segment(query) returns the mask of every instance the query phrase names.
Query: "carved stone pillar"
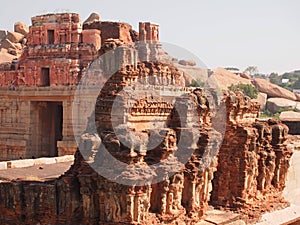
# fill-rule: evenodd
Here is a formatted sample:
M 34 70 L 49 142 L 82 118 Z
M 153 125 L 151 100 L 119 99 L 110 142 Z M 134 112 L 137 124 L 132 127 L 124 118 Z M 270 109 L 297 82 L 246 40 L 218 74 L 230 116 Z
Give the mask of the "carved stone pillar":
M 127 218 L 129 222 L 133 222 L 134 221 L 135 209 L 135 200 L 134 202 L 135 196 L 135 192 L 134 187 L 129 187 L 129 188 L 126 194 L 126 207 L 127 205 L 126 210 Z

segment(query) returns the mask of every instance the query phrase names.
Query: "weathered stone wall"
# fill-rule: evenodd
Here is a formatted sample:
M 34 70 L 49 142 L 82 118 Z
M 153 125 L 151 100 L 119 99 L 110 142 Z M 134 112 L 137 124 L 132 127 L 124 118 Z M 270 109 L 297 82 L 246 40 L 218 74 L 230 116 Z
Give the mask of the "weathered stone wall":
M 111 79 L 117 87 L 114 93 L 110 93 L 111 82 L 107 82 L 100 95 L 97 102 L 96 111 L 105 112 L 108 116 L 112 106 L 111 104 L 106 105 L 110 110 L 103 110 L 101 105 L 114 95 L 121 95 L 125 103 L 123 107 L 131 117 L 132 122 L 128 124 L 130 131 L 124 130 L 123 124 L 119 124 L 118 131 L 124 134 L 119 141 L 111 126 L 97 126 L 99 134 L 87 133 L 82 136 L 82 144 L 92 148 L 86 148 L 80 151 L 89 162 L 85 162 L 78 151 L 75 163 L 67 174 L 62 176 L 58 181 L 53 181 L 44 185 L 40 183 L 31 185 L 27 188 L 27 183 L 20 182 L 13 184 L 18 187 L 16 192 L 2 194 L 3 202 L 1 206 L 4 210 L 2 222 L 8 219 L 24 223 L 42 222 L 48 219 L 52 224 L 57 223 L 67 224 L 75 220 L 79 223 L 86 224 L 98 223 L 103 224 L 146 224 L 150 223 L 155 224 L 186 220 L 197 221 L 204 215 L 208 205 L 210 185 L 216 165 L 216 160 L 214 148 L 219 138 L 218 133 L 213 131 L 210 124 L 210 116 L 207 112 L 209 105 L 201 90 L 186 90 L 180 95 L 176 95 L 166 103 L 152 99 L 146 99 L 137 102 L 133 99 L 136 104 L 131 104 L 127 95 L 122 91 L 125 86 L 123 80 L 137 87 L 141 86 L 141 81 L 125 79 L 115 79 L 119 77 L 126 78 L 131 72 L 140 74 L 139 70 L 134 70 L 129 70 L 125 73 L 117 72 Z M 157 72 L 163 77 L 170 70 L 170 77 L 154 79 L 154 73 L 144 74 L 150 82 L 159 86 L 168 85 L 175 95 L 180 81 L 180 74 L 166 64 L 149 64 L 145 65 L 141 64 L 139 68 Z M 108 147 L 108 151 L 117 159 L 128 163 L 128 169 L 133 166 L 145 167 L 148 172 L 142 171 L 132 171 L 133 175 L 120 168 L 115 168 L 121 176 L 114 176 L 109 180 L 97 174 L 91 167 L 102 170 L 109 167 L 111 163 L 103 155 L 103 147 Z M 145 122 L 152 123 L 156 115 L 165 115 L 162 119 L 167 121 L 168 127 L 163 129 L 156 127 L 139 127 L 138 122 L 148 117 Z M 116 183 L 116 181 L 126 180 L 130 183 L 137 177 L 142 183 L 144 179 L 150 179 L 149 184 L 128 186 Z M 135 147 L 126 146 L 122 143 L 130 142 L 130 136 L 132 132 L 143 138 L 132 143 Z M 30 199 L 16 197 L 14 203 L 8 202 L 11 196 L 21 196 L 28 190 Z M 164 180 L 151 184 L 155 178 L 150 175 L 163 174 Z M 181 108 L 186 116 L 181 118 L 171 106 Z M 155 148 L 148 152 L 147 145 L 162 140 Z M 156 111 L 152 109 L 152 104 L 159 104 L 162 111 Z M 33 207 L 43 201 L 47 189 L 48 191 L 43 207 Z M 158 164 L 157 168 L 151 169 L 146 166 L 154 163 Z M 46 215 L 42 215 L 48 206 L 53 208 Z M 96 114 L 96 121 L 103 121 L 101 114 Z M 14 205 L 18 210 L 13 210 L 9 204 Z M 204 160 L 207 165 L 199 166 Z M 186 166 L 180 162 L 186 159 Z M 182 141 L 177 143 L 180 134 Z M 8 184 L 4 184 L 1 188 L 6 188 Z M 24 207 L 18 208 L 18 204 Z M 91 131 L 88 126 L 87 131 Z
M 82 130 L 88 124 L 75 157 L 75 162 L 69 171 L 58 179 L 45 182 L 16 181 L 0 183 L 0 220 L 1 224 L 159 224 L 177 224 L 197 222 L 204 217 L 210 200 L 216 206 L 244 210 L 246 215 L 257 217 L 261 211 L 276 208 L 278 204 L 287 205 L 281 195 L 284 186 L 290 157 L 292 153 L 285 144 L 287 127 L 276 121 L 261 122 L 257 121 L 259 105 L 241 94 L 227 93 L 224 97 L 225 110 L 219 112 L 226 114 L 226 130 L 223 143 L 218 153 L 221 137 L 218 126 L 213 126 L 214 105 L 202 89 L 189 89 L 184 87 L 185 81 L 182 73 L 173 66 L 157 62 L 136 63 L 138 58 L 148 60 L 157 56 L 160 47 L 157 42 L 159 37 L 157 24 L 140 23 L 140 39 L 151 43 L 144 43 L 138 51 L 129 47 L 115 48 L 127 42 L 132 42 L 134 36 L 130 26 L 119 23 L 104 23 L 98 21 L 86 24 L 84 28 L 101 30 L 102 48 L 98 51 L 99 32 L 90 31 L 83 34 L 77 14 L 41 15 L 33 19 L 29 44 L 18 62 L 1 66 L 0 76 L 7 76 L 0 85 L 6 87 L 0 91 L 1 128 L 0 139 L 5 141 L 1 147 L 7 155 L 13 153 L 17 157 L 36 157 L 53 154 L 52 149 L 58 147 L 58 154 L 71 154 L 76 148 L 72 125 L 73 120 L 77 121 L 75 129 Z M 73 109 L 74 91 L 73 84 L 77 84 L 84 71 L 93 59 L 111 50 L 116 54 L 108 54 L 103 57 L 104 64 L 103 74 L 110 77 L 106 82 L 94 106 L 92 90 L 88 90 L 78 108 L 83 111 L 74 118 Z M 97 76 L 87 81 L 87 87 L 97 87 L 100 81 Z M 95 116 L 80 118 L 88 112 L 91 107 L 95 107 Z M 123 162 L 120 167 L 107 157 Z M 81 43 L 83 37 L 93 43 Z M 86 76 L 92 76 L 95 71 L 89 70 Z M 50 78 L 45 83 L 45 73 Z M 53 129 L 60 130 L 53 135 Z M 95 122 L 97 130 L 92 129 Z
M 48 224 L 79 224 L 75 221 L 80 221 L 81 216 L 78 203 L 80 199 L 77 180 L 69 179 L 67 177 L 62 180 L 57 182 L 23 182 L 1 183 L 0 193 L 1 205 L 0 207 L 1 211 L 0 220 L 1 224 L 31 224 L 35 223 Z
M 158 42 L 159 40 L 159 25 L 148 22 L 140 22 L 139 25 L 139 41 L 143 42 L 147 41 L 152 42 Z
M 257 207 L 256 212 L 258 217 L 259 212 L 268 210 L 287 205 L 282 196 L 283 191 L 289 166 L 289 162 L 292 152 L 287 146 L 286 142 L 288 131 L 287 126 L 276 120 L 262 121 L 253 121 L 254 115 L 258 113 L 259 107 L 255 107 L 248 99 L 241 95 L 230 95 L 226 97 L 225 102 L 228 114 L 226 131 L 223 143 L 220 149 L 218 157 L 218 165 L 213 182 L 213 187 L 211 203 L 216 206 L 227 207 L 237 209 L 237 208 L 245 210 L 250 215 L 253 208 Z
M 115 124 L 122 124 L 125 118 L 128 118 L 128 124 L 135 124 L 139 123 L 141 127 L 146 123 L 155 118 L 160 121 L 165 122 L 171 111 L 172 107 L 170 104 L 175 97 L 185 93 L 186 89 L 182 85 L 180 72 L 174 67 L 159 63 L 150 63 L 146 62 L 124 67 L 108 79 L 97 100 L 96 111 L 96 124 L 99 129 L 112 129 L 112 122 Z M 134 90 L 131 88 L 122 93 L 123 89 L 124 88 L 137 83 L 134 88 Z M 158 99 L 162 90 L 164 91 L 164 99 Z M 148 113 L 146 110 L 140 111 L 144 108 L 149 108 Z M 130 93 L 130 98 L 126 97 L 126 93 Z M 121 92 L 123 95 L 116 95 L 117 92 Z M 159 105 L 161 105 L 161 111 L 159 111 Z M 151 102 L 156 105 L 151 106 Z M 169 98 L 167 93 L 169 89 Z M 112 117 L 114 121 L 111 121 Z M 162 117 L 162 119 L 157 118 Z
M 21 157 L 25 157 L 26 155 L 27 140 L 29 139 L 30 133 L 30 105 L 29 101 L 23 101 L 18 98 L 12 98 L 7 95 L 1 96 L 0 107 L 1 112 L 0 117 L 0 160 L 13 159 L 18 159 Z
M 32 20 L 32 25 L 29 30 L 28 43 L 30 45 L 58 44 L 76 43 L 80 43 L 80 35 L 82 28 L 79 15 L 74 13 L 63 13 L 61 14 L 51 14 L 33 17 Z M 54 32 L 50 35 L 49 32 Z
M 164 140 L 158 148 L 149 152 L 133 152 L 127 147 L 120 145 L 113 133 L 103 133 L 100 137 L 95 134 L 85 134 L 81 143 L 99 147 L 88 150 L 93 153 L 89 163 L 84 160 L 79 152 L 76 153 L 76 161 L 70 170 L 58 180 L 45 183 L 19 182 L 0 184 L 0 192 L 1 222 L 34 223 L 46 221 L 51 224 L 70 224 L 75 222 L 81 224 L 168 224 L 185 221 L 199 221 L 204 215 L 210 199 L 210 193 L 212 189 L 212 201 L 214 205 L 236 209 L 244 209 L 252 206 L 257 207 L 252 209 L 255 215 L 246 210 L 245 214 L 258 218 L 261 211 L 276 207 L 278 203 L 282 203 L 281 207 L 286 204 L 281 195 L 286 174 L 288 161 L 291 154 L 286 147 L 285 142 L 286 126 L 274 121 L 264 122 L 252 122 L 259 108 L 249 102 L 245 101 L 240 94 L 227 96 L 228 125 L 224 140 L 217 160 L 215 153 L 219 133 L 211 130 L 209 116 L 206 112 L 203 102 L 205 98 L 201 97 L 201 93 L 194 92 L 184 95 L 176 100 L 177 107 L 186 107 L 187 119 L 181 122 L 187 126 L 179 128 L 176 124 L 179 119 L 175 114 L 169 123 L 170 127 L 161 135 L 165 136 Z M 111 162 L 106 160 L 101 153 L 104 144 L 114 157 L 133 165 L 140 165 L 167 160 L 171 167 L 159 167 L 158 171 L 166 169 L 167 174 L 173 171 L 178 171 L 174 174 L 166 177 L 164 181 L 150 185 L 138 186 L 127 186 L 110 181 L 97 174 L 94 169 L 101 167 L 108 167 Z M 192 154 L 189 160 L 182 170 L 178 170 L 179 162 L 176 153 L 179 149 Z M 122 174 L 120 170 L 121 176 L 115 179 L 131 179 L 144 174 L 137 174 Z M 191 112 L 195 106 L 201 108 L 198 120 L 194 118 Z M 203 128 L 188 127 L 201 119 Z M 180 145 L 176 139 L 179 130 L 184 141 Z M 236 123 L 234 116 L 239 115 L 239 120 L 244 123 Z M 208 167 L 200 166 L 201 162 L 208 162 Z M 236 106 L 231 103 L 232 98 L 236 100 Z M 209 184 L 213 178 L 213 187 Z M 185 104 L 188 98 L 189 104 Z
M 74 154 L 77 148 L 77 143 L 75 142 L 73 128 L 73 121 L 72 114 L 74 88 L 70 87 L 52 87 L 44 88 L 28 87 L 15 90 L 7 90 L 5 87 L 0 89 L 0 149 L 1 149 L 0 160 L 9 160 L 23 158 L 30 158 L 35 157 L 65 155 Z M 92 108 L 92 96 L 86 95 L 86 100 L 84 105 L 82 105 L 82 110 Z M 87 123 L 87 118 L 79 118 L 77 125 L 85 127 Z M 55 131 L 51 123 L 61 126 L 60 131 Z M 61 107 L 62 115 L 58 115 L 57 108 Z M 54 137 L 55 133 L 60 133 L 61 137 Z M 52 151 L 57 148 L 56 152 Z
M 117 47 L 116 43 L 132 43 L 133 32 L 130 25 L 123 23 L 103 22 L 98 26 L 91 24 L 97 29 L 83 28 L 78 14 L 70 13 L 51 14 L 32 17 L 32 25 L 29 29 L 28 41 L 19 60 L 0 65 L 0 116 L 1 120 L 0 135 L 0 160 L 5 160 L 56 155 L 73 154 L 77 147 L 74 139 L 72 123 L 72 107 L 74 95 L 74 86 L 78 84 L 92 61 L 99 56 Z M 110 68 L 105 68 L 107 72 L 112 74 L 124 65 L 130 64 L 137 64 L 138 57 L 137 52 L 132 49 L 119 47 L 116 59 L 115 54 L 108 54 L 103 57 L 106 65 L 111 65 Z M 47 137 L 56 135 L 51 124 L 42 123 L 49 117 L 52 122 L 56 123 L 53 117 L 57 112 L 56 106 L 61 105 L 63 113 L 61 124 L 61 137 Z M 87 93 L 86 100 L 81 105 L 87 109 L 93 107 L 91 97 Z M 87 118 L 78 118 L 78 127 L 86 126 Z M 52 151 L 57 147 L 58 153 Z M 106 40 L 114 38 L 112 42 Z M 45 132 L 50 134 L 44 137 Z M 56 139 L 55 144 L 51 139 Z M 99 51 L 103 43 L 103 49 Z M 94 85 L 98 85 L 96 80 Z
M 82 33 L 82 42 L 85 43 L 90 43 L 94 45 L 97 51 L 98 50 L 101 48 L 101 37 L 100 35 L 101 33 L 102 32 L 96 29 L 90 29 L 88 30 L 83 30 Z
M 65 13 L 63 14 L 52 14 L 40 16 L 32 18 L 32 25 L 29 30 L 27 46 L 24 48 L 23 53 L 17 62 L 9 63 L 0 67 L 0 76 L 4 78 L 0 80 L 0 86 L 9 86 L 13 87 L 20 86 L 42 86 L 65 85 L 74 85 L 78 83 L 82 75 L 82 69 L 86 68 L 90 62 L 98 56 L 98 51 L 101 46 L 101 41 L 100 32 L 96 30 L 85 30 L 83 34 L 81 21 L 78 14 Z
M 97 57 L 97 52 L 95 46 L 90 44 L 74 45 L 65 44 L 67 45 L 54 45 L 40 48 L 38 47 L 31 46 L 24 50 L 24 59 L 21 59 L 18 63 L 2 66 L 0 74 L 5 78 L 0 80 L 0 86 L 9 86 L 12 88 L 20 86 L 42 86 L 73 85 L 78 84 L 83 72 L 82 69 L 87 67 L 90 62 Z M 43 69 L 49 69 L 48 74 L 43 74 Z M 49 81 L 45 81 L 46 78 Z
M 95 21 L 91 23 L 86 23 L 82 26 L 84 30 L 89 29 L 96 29 L 101 31 L 101 38 L 103 42 L 107 41 L 109 39 L 117 39 L 127 44 L 133 42 L 133 38 L 132 33 L 133 31 L 131 25 L 127 24 L 128 23 L 115 22 Z

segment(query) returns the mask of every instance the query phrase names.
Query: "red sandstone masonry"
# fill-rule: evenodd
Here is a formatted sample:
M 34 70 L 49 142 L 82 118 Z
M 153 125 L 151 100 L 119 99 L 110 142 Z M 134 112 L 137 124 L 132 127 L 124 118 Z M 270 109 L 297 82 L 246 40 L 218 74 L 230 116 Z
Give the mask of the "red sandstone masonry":
M 56 141 L 59 155 L 72 154 L 76 151 L 76 143 L 73 136 L 71 111 L 74 88 L 85 73 L 90 64 L 93 60 L 112 48 L 117 47 L 113 43 L 119 42 L 118 46 L 125 43 L 131 43 L 138 40 L 138 33 L 132 30 L 131 26 L 125 23 L 112 22 L 90 23 L 83 28 L 79 15 L 74 13 L 64 13 L 60 14 L 50 14 L 33 17 L 28 36 L 28 41 L 20 58 L 10 63 L 0 64 L 0 108 L 1 112 L 0 125 L 0 138 L 2 141 L 0 144 L 0 160 L 5 160 L 46 156 L 50 156 L 44 145 L 34 144 L 34 140 L 39 139 L 35 136 L 41 136 L 39 132 L 35 133 L 37 125 L 34 121 L 39 119 L 37 108 L 33 107 L 37 102 L 41 102 L 46 105 L 50 102 L 57 102 L 63 106 L 62 138 Z M 137 53 L 133 53 L 125 48 L 124 53 L 118 60 L 107 58 L 108 63 L 115 65 L 112 69 L 124 65 L 136 63 L 138 57 Z M 86 103 L 88 108 L 93 107 L 89 105 L 91 101 L 87 95 Z M 86 121 L 84 118 L 82 126 L 86 126 Z M 99 49 L 104 46 L 101 51 Z M 42 151 L 39 149 L 46 149 Z
M 79 127 L 88 125 L 85 133 L 81 137 L 81 145 L 90 146 L 83 152 L 76 151 L 74 166 L 58 179 L 43 182 L 17 181 L 0 183 L 0 224 L 47 224 L 180 224 L 199 221 L 204 217 L 210 200 L 211 182 L 213 180 L 212 202 L 219 207 L 225 206 L 235 210 L 241 210 L 249 217 L 254 216 L 253 220 L 259 218 L 259 212 L 287 204 L 281 197 L 281 192 L 284 187 L 289 160 L 292 153 L 285 145 L 287 128 L 277 121 L 260 122 L 256 121 L 260 106 L 239 93 L 229 93 L 223 97 L 227 112 L 227 128 L 222 146 L 218 156 L 216 152 L 220 134 L 212 127 L 211 114 L 212 107 L 202 89 L 188 89 L 184 87 L 183 74 L 172 66 L 158 62 L 137 63 L 137 58 L 148 59 L 156 56 L 159 45 L 159 35 L 158 26 L 150 23 L 140 23 L 140 35 L 135 35 L 130 26 L 122 23 L 97 22 L 85 25 L 83 32 L 78 14 L 55 14 L 33 17 L 30 31 L 28 45 L 19 61 L 1 66 L 0 76 L 5 77 L 0 84 L 4 89 L 0 90 L 1 99 L 0 103 L 1 115 L 0 138 L 6 142 L 0 146 L 9 155 L 12 150 L 17 158 L 20 154 L 27 158 L 55 153 L 48 150 L 49 136 L 41 131 L 45 130 L 54 137 L 52 127 L 59 117 L 62 121 L 61 135 L 53 139 L 61 152 L 70 152 L 76 150 L 72 127 L 72 105 L 74 88 L 92 60 L 105 53 L 119 46 L 122 54 L 118 61 L 105 55 L 104 60 L 111 60 L 105 74 L 120 68 L 107 82 L 98 97 L 95 109 L 95 119 L 98 133 L 90 129 L 91 122 L 84 117 Z M 164 181 L 153 184 L 127 186 L 117 183 L 119 176 L 109 180 L 96 173 L 84 159 L 82 155 L 94 166 L 99 169 L 111 167 L 111 162 L 102 157 L 104 147 L 108 148 L 110 154 L 128 165 L 128 172 L 117 167 L 113 168 L 125 179 L 131 180 L 137 178 L 145 179 L 162 171 L 166 174 Z M 153 42 L 153 46 L 143 43 L 148 55 L 137 54 L 133 41 L 139 40 Z M 162 162 L 156 171 L 131 171 L 132 165 L 141 166 Z M 149 141 L 162 140 L 155 148 L 150 150 L 145 143 L 150 133 L 155 136 Z M 179 150 L 191 155 L 186 164 L 181 164 L 177 154 Z M 166 99 L 155 98 L 155 94 L 166 89 L 170 96 Z M 121 91 L 129 84 L 136 90 L 130 96 Z M 123 136 L 117 137 L 112 125 L 115 121 L 119 125 L 118 130 Z M 167 124 L 165 128 L 159 129 L 150 125 L 155 122 Z M 126 126 L 139 140 L 133 144 Z M 91 107 L 91 100 L 87 97 L 82 108 Z M 112 109 L 115 98 L 119 96 L 117 110 Z M 175 108 L 181 108 L 184 115 L 179 115 Z M 132 43 L 131 47 L 121 46 L 125 43 Z M 91 84 L 97 85 L 97 79 L 91 80 Z M 130 143 L 134 146 L 124 146 L 124 142 Z M 144 90 L 154 94 L 151 98 Z M 58 113 L 62 107 L 62 116 Z M 181 136 L 183 142 L 177 142 Z

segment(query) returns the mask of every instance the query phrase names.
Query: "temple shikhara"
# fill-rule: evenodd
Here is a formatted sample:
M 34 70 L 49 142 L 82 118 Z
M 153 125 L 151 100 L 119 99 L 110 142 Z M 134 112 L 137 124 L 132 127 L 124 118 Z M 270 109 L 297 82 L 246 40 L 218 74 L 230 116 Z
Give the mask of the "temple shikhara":
M 70 169 L 59 177 L 43 181 L 17 180 L 0 183 L 0 224 L 198 224 L 203 224 L 209 207 L 236 212 L 244 222 L 249 223 L 257 222 L 263 212 L 286 207 L 290 204 L 282 196 L 292 152 L 286 144 L 288 127 L 277 120 L 258 121 L 260 105 L 239 92 L 222 91 L 190 85 L 194 72 L 204 72 L 187 61 L 179 63 L 165 52 L 159 42 L 159 25 L 148 22 L 139 22 L 138 33 L 127 23 L 101 21 L 100 17 L 93 13 L 83 24 L 77 13 L 63 13 L 37 16 L 32 18 L 32 24 L 20 40 L 23 46 L 20 56 L 10 62 L 0 64 L 0 161 L 69 155 L 75 155 L 75 160 Z M 78 84 L 82 95 L 78 96 Z

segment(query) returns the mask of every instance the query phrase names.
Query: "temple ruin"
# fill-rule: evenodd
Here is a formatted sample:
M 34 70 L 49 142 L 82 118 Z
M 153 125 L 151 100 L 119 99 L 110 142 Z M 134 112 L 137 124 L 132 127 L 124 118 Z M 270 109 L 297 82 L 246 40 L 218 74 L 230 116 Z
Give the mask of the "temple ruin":
M 123 23 L 102 22 L 98 27 L 96 23 L 82 25 L 78 14 L 70 13 L 52 14 L 33 17 L 28 36 L 26 45 L 20 58 L 10 63 L 2 64 L 0 68 L 0 103 L 1 115 L 0 122 L 1 126 L 0 139 L 0 160 L 6 160 L 35 157 L 74 154 L 77 146 L 73 137 L 70 115 L 72 114 L 71 107 L 75 86 L 79 81 L 90 62 L 99 56 L 99 51 L 102 45 L 109 39 L 118 39 L 125 43 L 132 43 L 136 38 L 130 25 Z
M 0 65 L 0 160 L 75 154 L 75 162 L 69 170 L 58 178 L 45 181 L 13 181 L 0 183 L 0 224 L 195 224 L 205 218 L 208 206 L 239 212 L 245 221 L 250 223 L 258 221 L 262 212 L 288 206 L 282 195 L 292 153 L 286 143 L 288 127 L 277 120 L 258 121 L 260 105 L 241 93 L 224 92 L 219 99 L 217 90 L 206 90 L 200 87 L 187 87 L 184 73 L 173 65 L 157 58 L 166 59 L 166 55 L 159 44 L 159 28 L 156 24 L 141 22 L 138 33 L 127 23 L 93 21 L 82 24 L 78 15 L 73 13 L 33 16 L 27 43 L 19 60 Z M 79 114 L 74 113 L 74 103 L 76 96 L 76 88 L 82 79 L 88 77 L 88 83 L 83 83 L 84 95 L 80 97 L 78 104 Z M 96 92 L 100 81 L 98 73 L 108 77 L 99 93 Z M 73 134 L 81 130 L 78 145 Z M 94 106 L 92 96 L 94 92 L 94 86 L 97 97 Z

